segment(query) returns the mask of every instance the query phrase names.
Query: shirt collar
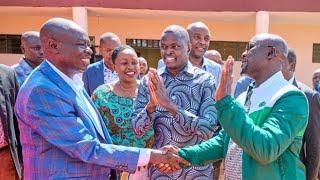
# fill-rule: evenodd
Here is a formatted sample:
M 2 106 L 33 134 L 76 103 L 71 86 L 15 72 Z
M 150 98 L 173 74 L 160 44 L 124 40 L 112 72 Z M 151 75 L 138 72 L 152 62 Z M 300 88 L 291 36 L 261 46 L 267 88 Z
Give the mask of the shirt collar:
M 71 78 L 66 75 L 51 63 L 50 61 L 46 60 L 46 61 L 50 66 L 64 81 L 76 92 L 78 92 L 83 89 L 83 82 L 81 76 L 82 78 L 82 73 L 76 74 Z
M 274 84 L 275 83 L 280 81 L 284 81 L 283 80 L 286 82 L 289 82 L 285 80 L 283 76 L 282 72 L 280 71 L 278 71 L 278 72 L 274 74 L 264 82 L 262 84 L 261 83 L 259 87 L 254 87 L 254 88 L 256 91 L 262 89 L 260 90 L 265 90 L 272 87 Z M 251 85 L 255 85 L 254 83 Z
M 293 84 L 294 78 L 294 76 L 292 76 L 292 78 L 287 81 L 291 84 Z
M 179 74 L 183 73 L 189 75 L 189 76 L 193 76 L 194 75 L 195 67 L 188 61 L 184 68 L 177 74 Z M 158 73 L 159 75 L 166 74 L 170 74 L 167 69 L 165 65 L 164 67 L 163 67 L 159 69 L 158 68 Z
M 204 70 L 205 70 L 209 69 L 207 68 L 210 67 L 211 64 L 209 63 L 209 59 L 208 59 L 204 57 L 203 58 L 203 63 L 201 68 Z

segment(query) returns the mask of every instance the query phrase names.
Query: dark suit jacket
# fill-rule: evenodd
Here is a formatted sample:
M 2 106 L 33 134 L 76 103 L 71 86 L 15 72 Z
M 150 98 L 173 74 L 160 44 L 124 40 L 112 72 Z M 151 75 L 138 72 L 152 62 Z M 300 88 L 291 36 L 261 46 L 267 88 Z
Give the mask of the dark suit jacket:
M 84 86 L 88 94 L 91 96 L 91 95 L 96 88 L 101 85 L 104 84 L 104 65 L 103 60 L 102 60 L 88 66 L 88 69 L 84 72 L 83 77 Z
M 300 157 L 301 161 L 305 164 L 306 168 L 306 176 L 308 180 L 312 180 L 317 179 L 320 162 L 320 95 L 304 84 L 300 82 L 299 82 L 294 79 L 293 84 L 294 85 L 304 92 L 308 100 L 309 106 L 309 116 L 308 123 L 304 136 L 303 141 L 303 145 L 301 150 Z
M 20 178 L 22 177 L 22 159 L 21 146 L 19 136 L 19 131 L 16 117 L 15 117 L 13 108 L 15 102 L 19 87 L 13 70 L 6 66 L 0 64 L 0 114 L 2 123 L 5 127 L 4 131 L 8 138 L 10 150 L 11 152 L 12 158 L 14 162 L 17 173 Z M 6 162 L 0 162 L 1 164 Z

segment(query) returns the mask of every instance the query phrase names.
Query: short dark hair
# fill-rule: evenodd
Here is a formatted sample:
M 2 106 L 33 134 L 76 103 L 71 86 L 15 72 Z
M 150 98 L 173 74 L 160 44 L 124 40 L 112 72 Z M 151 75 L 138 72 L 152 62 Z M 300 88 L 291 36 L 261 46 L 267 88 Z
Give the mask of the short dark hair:
M 296 63 L 296 55 L 294 51 L 295 50 L 290 49 L 288 50 L 288 54 L 287 58 L 289 63 Z
M 115 61 L 118 56 L 120 52 L 124 51 L 126 49 L 130 49 L 134 51 L 136 53 L 134 49 L 130 46 L 126 45 L 119 45 L 121 46 L 117 46 L 113 51 L 111 55 L 111 59 L 114 65 L 115 63 Z

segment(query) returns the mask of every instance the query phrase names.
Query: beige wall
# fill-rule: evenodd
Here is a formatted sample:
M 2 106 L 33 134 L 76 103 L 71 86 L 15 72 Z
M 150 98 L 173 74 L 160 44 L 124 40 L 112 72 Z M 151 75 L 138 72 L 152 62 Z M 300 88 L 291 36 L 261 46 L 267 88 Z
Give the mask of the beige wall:
M 42 24 L 52 17 L 46 16 L 0 16 L 0 21 L 1 23 L 0 34 L 22 34 L 23 32 L 32 30 L 35 31 L 39 31 Z M 1 54 L 0 52 L 0 64 L 12 65 L 17 63 L 22 55 L 16 54 Z M 71 17 L 67 17 L 65 16 L 64 18 L 72 19 Z
M 159 39 L 162 31 L 166 26 L 173 24 L 181 25 L 185 27 L 194 20 L 182 19 L 172 19 L 160 20 L 123 18 L 93 17 L 88 17 L 89 34 L 96 37 L 96 46 L 99 42 L 99 36 L 103 33 L 109 31 L 113 32 L 119 35 L 124 44 L 126 38 L 132 38 L 136 39 L 140 38 L 147 39 Z M 311 85 L 311 74 L 315 69 L 320 67 L 320 64 L 312 64 L 312 43 L 320 43 L 319 33 L 320 31 L 320 26 L 304 25 L 296 25 L 274 24 L 270 23 L 269 31 L 272 33 L 278 34 L 286 39 L 288 43 L 288 45 L 296 51 L 298 58 L 298 62 L 296 75 L 300 80 L 309 85 Z M 255 33 L 255 23 L 242 24 L 228 23 L 216 23 L 207 19 L 205 22 L 210 28 L 212 35 L 212 40 L 233 41 L 248 41 Z M 47 16 L 0 16 L 0 22 L 5 25 L 0 28 L 0 34 L 20 34 L 25 31 L 30 30 L 34 30 L 38 31 L 43 23 L 51 17 Z M 0 54 L 0 63 L 10 65 L 17 63 L 21 55 L 4 54 Z M 236 62 L 234 73 L 237 80 L 240 70 L 240 62 Z M 66 18 L 71 19 L 68 15 Z
M 269 32 L 277 34 L 283 37 L 287 42 L 289 47 L 295 50 L 297 57 L 297 61 L 296 72 L 295 76 L 301 81 L 307 85 L 312 86 L 312 74 L 315 69 L 320 68 L 320 63 L 312 63 L 312 47 L 313 43 L 320 43 L 320 25 L 294 25 L 286 24 L 288 25 L 282 24 L 283 25 L 277 24 L 270 24 Z

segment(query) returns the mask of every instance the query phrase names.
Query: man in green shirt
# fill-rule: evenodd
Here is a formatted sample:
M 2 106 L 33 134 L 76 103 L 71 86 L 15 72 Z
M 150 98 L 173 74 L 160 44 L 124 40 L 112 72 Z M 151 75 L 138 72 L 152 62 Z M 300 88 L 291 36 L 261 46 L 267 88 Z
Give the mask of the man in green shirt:
M 233 60 L 228 59 L 223 68 L 221 80 L 215 95 L 216 102 L 215 106 L 218 113 L 218 117 L 223 129 L 217 136 L 207 141 L 197 145 L 180 149 L 172 146 L 165 148 L 169 151 L 175 152 L 180 156 L 189 161 L 193 166 L 206 164 L 220 159 L 224 159 L 225 168 L 224 179 L 291 179 L 305 179 L 305 168 L 303 164 L 299 159 L 299 154 L 301 147 L 303 135 L 307 124 L 308 112 L 308 105 L 305 95 L 297 88 L 285 80 L 281 72 L 281 64 L 287 57 L 288 51 L 286 42 L 279 36 L 265 33 L 254 36 L 250 41 L 243 55 L 241 70 L 245 74 L 254 79 L 255 83 L 251 84 L 246 92 L 242 93 L 236 100 L 231 96 L 232 74 Z M 161 164 L 158 168 L 163 171 L 170 171 L 167 164 Z

